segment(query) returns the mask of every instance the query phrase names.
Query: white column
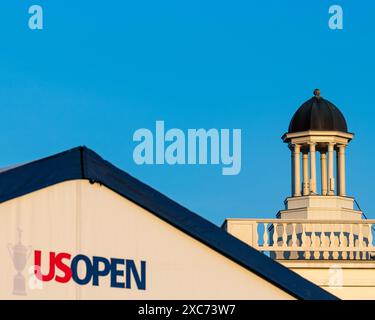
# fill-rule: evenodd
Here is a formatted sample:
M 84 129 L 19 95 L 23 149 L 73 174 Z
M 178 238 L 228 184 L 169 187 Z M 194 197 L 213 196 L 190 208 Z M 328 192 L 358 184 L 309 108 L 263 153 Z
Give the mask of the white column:
M 338 149 L 338 153 L 339 173 L 339 195 L 342 196 L 346 196 L 346 183 L 345 178 L 346 180 L 345 173 L 345 145 L 339 145 Z
M 289 148 L 291 152 L 291 196 L 293 197 L 295 193 L 295 171 L 294 173 L 295 169 L 294 151 L 294 147 L 291 143 L 289 146 Z
M 300 172 L 300 145 L 296 144 L 293 148 L 293 180 L 294 178 L 293 185 L 293 195 L 294 197 L 301 196 L 301 191 Z
M 334 150 L 334 143 L 329 143 L 328 148 L 328 195 L 334 195 L 335 190 L 334 171 L 334 160 L 333 156 Z
M 308 154 L 309 153 L 305 152 L 303 154 L 303 195 L 309 195 L 309 183 L 308 166 Z
M 340 150 L 336 149 L 336 192 L 338 196 L 340 193 L 340 166 L 339 155 L 339 151 Z
M 327 167 L 326 154 L 325 152 L 321 152 L 320 154 L 321 164 L 321 177 L 322 195 L 327 195 Z
M 310 148 L 310 189 L 310 193 L 315 194 L 317 193 L 316 184 L 316 147 L 315 143 L 311 143 L 309 144 Z

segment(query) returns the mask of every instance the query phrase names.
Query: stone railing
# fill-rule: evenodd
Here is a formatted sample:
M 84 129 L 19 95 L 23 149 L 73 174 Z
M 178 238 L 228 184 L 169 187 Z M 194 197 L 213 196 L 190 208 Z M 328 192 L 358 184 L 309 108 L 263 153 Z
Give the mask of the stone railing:
M 337 260 L 372 260 L 375 255 L 375 248 L 373 245 L 373 225 L 375 225 L 375 220 L 356 220 L 344 221 L 322 220 L 300 220 L 278 219 L 227 219 L 223 226 L 228 232 L 260 251 L 268 254 L 272 258 L 280 260 L 326 260 L 330 259 Z

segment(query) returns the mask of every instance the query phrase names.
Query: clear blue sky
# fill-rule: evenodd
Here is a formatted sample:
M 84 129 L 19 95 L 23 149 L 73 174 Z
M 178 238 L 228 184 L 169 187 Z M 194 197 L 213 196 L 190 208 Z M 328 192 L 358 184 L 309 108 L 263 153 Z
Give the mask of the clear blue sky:
M 345 115 L 351 132 L 357 134 L 347 151 L 347 189 L 349 195 L 355 196 L 369 217 L 375 218 L 374 184 L 375 134 L 375 106 L 374 102 L 375 52 L 374 35 L 375 5 L 373 1 L 272 0 L 264 1 L 203 1 L 199 0 L 179 1 L 144 1 L 3 0 L 1 4 L 0 27 L 0 103 L 1 113 L 0 166 L 27 161 L 50 155 L 78 145 L 88 146 L 116 165 L 192 210 L 218 224 L 228 217 L 273 217 L 283 206 L 283 199 L 290 194 L 290 153 L 279 137 L 286 131 L 291 117 L 300 104 L 311 97 L 313 88 L 320 87 L 323 96 L 337 105 Z M 164 120 L 168 128 L 242 128 L 242 170 L 239 176 L 222 176 L 218 166 L 136 166 L 131 155 L 135 144 L 131 138 L 137 128 L 153 128 L 156 120 Z M 28 7 L 33 4 L 43 5 L 45 30 L 33 32 L 27 28 Z M 333 31 L 328 28 L 328 7 L 333 4 L 341 4 L 344 10 L 344 31 Z

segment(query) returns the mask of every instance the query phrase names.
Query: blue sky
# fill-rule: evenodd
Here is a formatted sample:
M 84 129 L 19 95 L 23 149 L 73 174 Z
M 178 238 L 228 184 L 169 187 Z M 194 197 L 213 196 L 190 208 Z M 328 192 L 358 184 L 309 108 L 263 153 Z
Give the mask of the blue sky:
M 79 145 L 88 146 L 116 165 L 192 210 L 219 225 L 227 217 L 273 217 L 283 206 L 283 201 L 290 193 L 290 153 L 280 138 L 287 128 L 294 111 L 311 96 L 313 88 L 320 87 L 323 96 L 337 105 L 345 115 L 351 132 L 357 134 L 347 150 L 347 193 L 355 197 L 369 217 L 375 218 L 375 204 L 372 191 L 375 174 L 372 168 L 375 156 L 374 139 L 375 106 L 373 100 L 375 65 L 374 22 L 375 2 L 296 0 L 234 1 L 140 1 L 4 0 L 1 4 L 0 31 L 1 39 L 0 62 L 0 104 L 1 112 L 0 166 L 37 159 Z M 164 120 L 167 128 L 242 128 L 242 172 L 236 176 L 222 176 L 220 166 L 136 166 L 132 156 L 135 145 L 131 137 L 138 128 L 154 128 L 156 120 Z M 43 5 L 45 30 L 39 31 L 28 30 L 28 7 L 33 4 Z M 344 12 L 344 30 L 334 31 L 328 28 L 328 7 L 334 4 L 342 5 Z

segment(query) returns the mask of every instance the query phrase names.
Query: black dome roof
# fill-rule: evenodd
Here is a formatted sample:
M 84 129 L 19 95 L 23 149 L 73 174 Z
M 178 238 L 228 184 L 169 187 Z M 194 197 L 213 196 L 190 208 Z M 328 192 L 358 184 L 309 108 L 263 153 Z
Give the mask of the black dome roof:
M 319 96 L 315 96 L 304 103 L 303 103 L 295 113 L 290 123 L 288 131 L 289 133 L 306 131 L 310 130 L 319 131 L 336 131 L 347 132 L 347 123 L 341 111 L 333 104 L 327 100 Z

